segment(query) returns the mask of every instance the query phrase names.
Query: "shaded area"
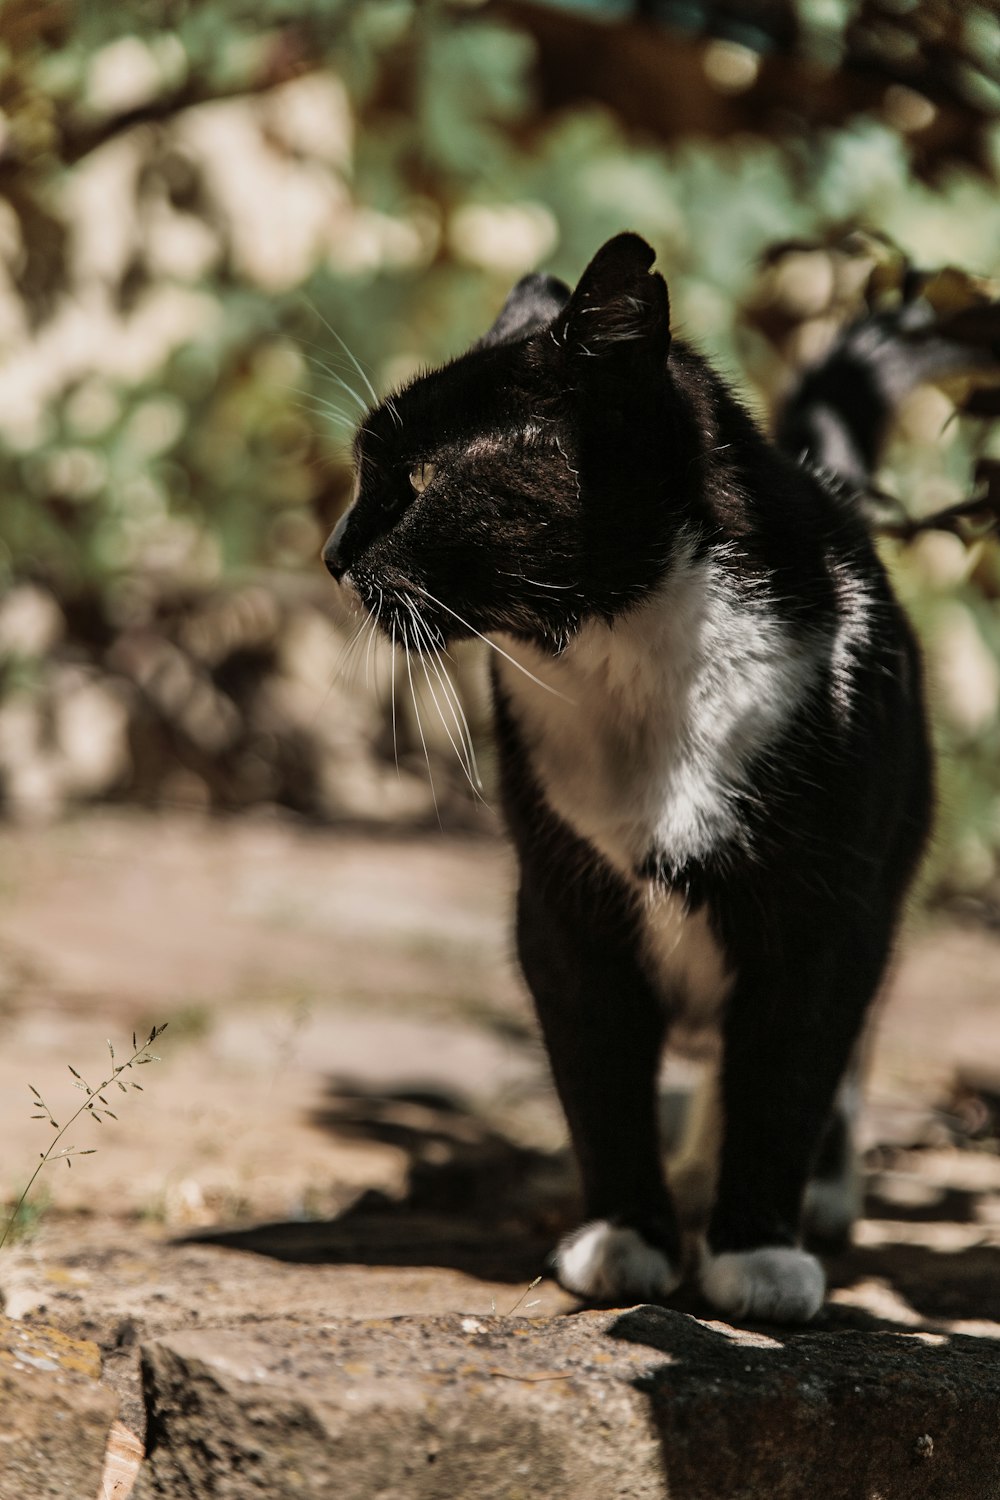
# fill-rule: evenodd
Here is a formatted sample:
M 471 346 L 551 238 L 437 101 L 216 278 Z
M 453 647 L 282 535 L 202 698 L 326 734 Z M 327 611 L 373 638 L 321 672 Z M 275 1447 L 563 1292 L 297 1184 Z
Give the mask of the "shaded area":
M 865 1194 L 865 1217 L 913 1222 L 937 1222 L 970 1223 L 976 1221 L 976 1211 L 981 1195 L 973 1191 L 946 1185 L 927 1184 L 912 1176 L 900 1174 L 890 1185 L 880 1180 L 877 1175 Z
M 887 1283 L 916 1313 L 915 1323 L 920 1326 L 922 1320 L 930 1328 L 956 1320 L 981 1320 L 1000 1324 L 1000 1245 L 983 1243 L 958 1249 L 944 1249 L 922 1244 L 893 1244 L 877 1247 L 854 1246 L 827 1263 L 830 1289 L 851 1287 L 860 1281 L 875 1277 Z
M 340 1139 L 395 1146 L 407 1155 L 406 1191 L 397 1199 L 382 1191 L 366 1190 L 336 1217 L 209 1230 L 187 1238 L 297 1263 L 448 1268 L 492 1280 L 522 1284 L 542 1273 L 554 1242 L 575 1223 L 578 1210 L 573 1167 L 567 1151 L 549 1152 L 521 1145 L 455 1093 L 419 1087 L 380 1091 L 333 1078 L 313 1121 Z M 923 1242 L 896 1242 L 887 1228 L 885 1244 L 856 1244 L 824 1257 L 831 1293 L 873 1284 L 884 1293 L 874 1298 L 876 1311 L 888 1306 L 888 1317 L 873 1316 L 867 1298 L 828 1307 L 815 1327 L 832 1331 L 865 1328 L 881 1331 L 922 1326 L 933 1332 L 954 1320 L 1000 1322 L 1000 1244 L 989 1243 L 990 1229 L 983 1225 L 983 1242 L 947 1247 L 948 1231 L 974 1235 L 981 1206 L 993 1193 L 937 1184 L 921 1176 L 921 1152 L 909 1152 L 910 1171 L 893 1174 L 908 1189 L 901 1203 L 882 1196 L 881 1174 L 875 1172 L 867 1199 L 869 1215 L 881 1221 L 897 1220 L 909 1238 L 926 1226 Z M 715 1315 L 692 1287 L 685 1286 L 669 1301 L 671 1307 L 709 1317 Z M 682 1112 L 674 1095 L 665 1096 L 663 1118 L 676 1125 Z M 956 1171 L 964 1153 L 955 1148 Z
M 1000 1482 L 1000 1438 L 996 1418 L 1000 1394 L 1000 1343 L 991 1339 L 899 1333 L 873 1325 L 865 1331 L 841 1328 L 834 1340 L 821 1330 L 748 1332 L 720 1325 L 711 1329 L 693 1320 L 682 1324 L 660 1309 L 644 1306 L 625 1313 L 607 1329 L 612 1338 L 662 1351 L 665 1361 L 632 1382 L 648 1396 L 671 1500 L 800 1500 L 803 1495 L 822 1495 L 825 1500 L 867 1500 L 876 1495 L 947 1500 L 993 1500 Z
M 487 1279 L 522 1283 L 543 1273 L 546 1256 L 561 1232 L 572 1222 L 572 1172 L 566 1152 L 548 1153 L 519 1145 L 456 1096 L 443 1091 L 418 1088 L 381 1092 L 331 1079 L 325 1103 L 313 1120 L 342 1139 L 392 1145 L 407 1153 L 407 1192 L 398 1200 L 381 1191 L 367 1190 L 334 1219 L 262 1224 L 243 1229 L 206 1231 L 189 1239 L 242 1249 L 286 1261 L 325 1264 L 432 1266 L 454 1269 Z

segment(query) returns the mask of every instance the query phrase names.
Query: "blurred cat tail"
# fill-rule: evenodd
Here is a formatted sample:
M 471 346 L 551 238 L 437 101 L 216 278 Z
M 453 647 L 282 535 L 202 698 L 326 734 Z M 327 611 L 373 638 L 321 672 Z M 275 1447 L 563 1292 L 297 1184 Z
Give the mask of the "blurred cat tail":
M 918 520 L 909 515 L 899 500 L 878 488 L 872 480 L 895 417 L 904 400 L 922 383 L 938 384 L 955 403 L 956 412 L 988 420 L 1000 416 L 1000 300 L 986 295 L 982 284 L 949 269 L 929 274 L 910 269 L 902 281 L 898 305 L 865 313 L 842 330 L 824 356 L 801 372 L 777 415 L 773 434 L 779 447 L 855 500 L 877 532 L 907 539 L 924 530 L 947 530 L 967 540 L 1000 529 L 1000 462 L 983 458 L 976 464 L 973 496 Z

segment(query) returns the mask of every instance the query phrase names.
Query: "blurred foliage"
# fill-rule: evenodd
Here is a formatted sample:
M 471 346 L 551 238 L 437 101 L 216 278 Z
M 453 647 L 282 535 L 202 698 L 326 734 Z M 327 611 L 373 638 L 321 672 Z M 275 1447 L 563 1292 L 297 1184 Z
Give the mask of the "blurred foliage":
M 991 159 L 991 127 L 1000 109 L 1000 17 L 990 0 L 720 0 L 560 0 L 546 4 L 512 1 L 506 9 L 530 28 L 540 47 L 540 77 L 545 101 L 560 105 L 597 97 L 628 122 L 668 134 L 695 132 L 722 137 L 744 129 L 767 135 L 845 124 L 861 112 L 877 115 L 907 137 L 914 169 L 928 177 L 953 160 L 988 166 Z M 608 21 L 615 22 L 612 60 L 607 59 Z
M 463 348 L 487 326 L 513 279 L 539 264 L 571 280 L 605 237 L 629 225 L 654 241 L 670 280 L 675 323 L 714 357 L 765 417 L 793 376 L 864 303 L 884 243 L 902 245 L 914 264 L 996 274 L 1000 232 L 997 17 L 990 7 L 943 0 L 656 5 L 586 7 L 395 0 L 7 0 L 0 8 L 0 586 L 22 613 L 0 610 L 0 786 L 13 805 L 9 745 L 37 745 L 47 729 L 13 730 L 11 713 L 40 698 L 50 659 L 112 679 L 137 758 L 136 695 L 159 727 L 217 804 L 243 775 L 233 806 L 264 796 L 315 814 L 341 815 L 354 804 L 325 794 L 300 714 L 286 777 L 264 772 L 282 716 L 250 680 L 285 657 L 289 590 L 322 591 L 315 555 L 350 492 L 349 431 L 367 395 Z M 937 893 L 998 893 L 1000 633 L 996 542 L 921 538 L 892 562 L 927 638 L 944 751 L 944 813 L 932 884 Z M 909 403 L 879 482 L 918 516 L 969 494 L 975 461 L 1000 457 L 997 425 L 956 412 L 954 392 L 929 391 Z M 171 653 L 183 655 L 187 691 L 243 716 L 244 728 L 213 738 L 199 709 L 186 730 L 163 683 L 182 673 Z M 264 629 L 259 598 L 242 613 L 204 600 L 265 581 L 284 601 Z M 228 647 L 204 645 L 203 617 L 226 619 Z M 152 793 L 148 775 L 117 769 L 116 790 Z M 418 754 L 415 728 L 402 724 L 404 762 Z M 50 681 L 46 722 L 58 720 L 60 694 Z M 767 252 L 778 243 L 801 247 L 780 264 Z M 370 781 L 360 804 L 366 814 L 382 795 Z M 862 243 L 844 238 L 858 224 L 878 233 Z M 60 619 L 46 623 L 41 598 L 56 601 Z M 392 742 L 383 735 L 375 750 L 391 766 Z M 225 741 L 223 772 L 208 765 Z

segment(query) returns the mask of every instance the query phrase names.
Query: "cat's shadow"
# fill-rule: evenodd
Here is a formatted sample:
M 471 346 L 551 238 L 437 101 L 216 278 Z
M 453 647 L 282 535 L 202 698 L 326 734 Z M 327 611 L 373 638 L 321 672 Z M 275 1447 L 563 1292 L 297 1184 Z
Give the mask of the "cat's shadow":
M 332 1077 L 312 1122 L 342 1140 L 389 1144 L 406 1155 L 406 1191 L 398 1198 L 377 1190 L 365 1191 L 337 1216 L 203 1230 L 189 1238 L 296 1263 L 439 1267 L 520 1287 L 544 1272 L 548 1255 L 559 1236 L 575 1223 L 578 1210 L 574 1171 L 568 1150 L 546 1151 L 516 1142 L 467 1101 L 436 1088 L 379 1090 Z M 828 1303 L 816 1329 L 901 1332 L 962 1320 L 1000 1322 L 1000 1246 L 986 1243 L 948 1250 L 944 1239 L 936 1248 L 934 1225 L 946 1212 L 952 1222 L 967 1224 L 976 1217 L 976 1195 L 954 1191 L 926 1207 L 927 1243 L 856 1244 L 824 1258 L 831 1291 L 850 1296 L 851 1304 Z M 877 1177 L 868 1201 L 876 1218 L 914 1221 L 913 1206 L 894 1207 L 877 1195 Z M 671 1308 L 713 1317 L 693 1290 L 684 1288 L 670 1302 Z M 874 1289 L 870 1297 L 854 1295 L 858 1288 Z
M 329 1080 L 324 1101 L 311 1120 L 340 1139 L 390 1145 L 406 1155 L 406 1191 L 398 1197 L 373 1189 L 365 1191 L 340 1214 L 330 1219 L 306 1219 L 200 1232 L 190 1238 L 300 1263 L 384 1266 L 438 1266 L 489 1280 L 521 1284 L 544 1272 L 546 1257 L 557 1237 L 572 1224 L 575 1198 L 573 1171 L 568 1151 L 548 1152 L 517 1144 L 463 1100 L 438 1088 L 414 1087 L 380 1091 L 335 1078 Z

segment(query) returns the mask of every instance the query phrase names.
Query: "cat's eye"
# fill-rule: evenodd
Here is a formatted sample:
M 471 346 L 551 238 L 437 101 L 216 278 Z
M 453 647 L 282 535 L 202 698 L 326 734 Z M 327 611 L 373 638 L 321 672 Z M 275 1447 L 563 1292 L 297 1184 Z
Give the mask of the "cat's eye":
M 414 491 L 418 494 L 422 494 L 433 481 L 436 471 L 436 467 L 433 463 L 421 462 L 414 465 L 409 472 L 409 481 Z

